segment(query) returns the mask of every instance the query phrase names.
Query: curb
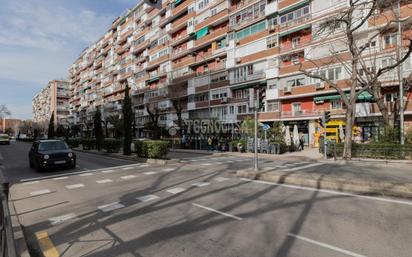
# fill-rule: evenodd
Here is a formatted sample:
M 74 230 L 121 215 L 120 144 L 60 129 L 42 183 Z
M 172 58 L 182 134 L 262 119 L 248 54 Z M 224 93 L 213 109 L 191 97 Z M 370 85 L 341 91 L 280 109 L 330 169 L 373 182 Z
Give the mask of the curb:
M 285 176 L 284 174 L 264 173 L 255 172 L 250 170 L 240 170 L 236 172 L 236 176 L 249 179 L 267 181 L 273 182 L 281 184 L 286 184 L 321 189 L 332 190 L 342 192 L 347 192 L 359 194 L 389 196 L 407 198 L 412 198 L 412 183 L 397 184 L 388 182 L 383 182 L 377 183 L 364 180 L 362 181 L 356 181 L 338 178 L 334 179 L 328 179 L 328 178 L 320 180 L 306 177 L 301 175 L 293 175 Z
M 16 213 L 15 207 L 13 202 L 9 200 L 9 206 L 12 224 L 13 231 L 16 247 L 16 251 L 18 256 L 25 257 L 30 257 L 30 255 L 25 236 L 23 231 L 22 226 Z

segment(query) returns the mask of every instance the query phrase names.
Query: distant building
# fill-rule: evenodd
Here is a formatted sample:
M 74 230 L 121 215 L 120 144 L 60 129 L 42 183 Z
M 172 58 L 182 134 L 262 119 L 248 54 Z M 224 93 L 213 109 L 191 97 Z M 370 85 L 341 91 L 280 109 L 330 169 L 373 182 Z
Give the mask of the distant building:
M 15 134 L 17 134 L 19 129 L 19 127 L 22 121 L 19 119 L 10 119 L 4 118 L 0 120 L 0 133 L 4 133 L 8 131 L 10 131 Z
M 50 120 L 52 113 L 54 113 L 55 119 L 55 125 L 66 125 L 69 113 L 69 82 L 64 80 L 52 80 L 38 94 L 34 97 L 32 101 L 33 121 L 37 123 L 47 122 Z

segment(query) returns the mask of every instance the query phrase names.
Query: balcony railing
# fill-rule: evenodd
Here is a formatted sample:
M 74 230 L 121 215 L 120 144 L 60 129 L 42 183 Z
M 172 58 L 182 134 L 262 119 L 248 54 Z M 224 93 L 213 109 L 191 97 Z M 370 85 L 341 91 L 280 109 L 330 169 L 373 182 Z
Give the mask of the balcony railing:
M 308 21 L 312 18 L 312 15 L 310 14 L 308 14 L 304 16 L 285 23 L 280 24 L 280 28 L 283 29 L 285 29 L 297 26 L 298 25 L 300 25 Z
M 266 78 L 265 77 L 265 71 L 261 70 L 263 71 L 257 71 L 252 74 L 245 74 L 242 76 L 238 77 L 234 77 L 231 81 L 231 83 L 234 83 L 245 82 L 260 79 Z

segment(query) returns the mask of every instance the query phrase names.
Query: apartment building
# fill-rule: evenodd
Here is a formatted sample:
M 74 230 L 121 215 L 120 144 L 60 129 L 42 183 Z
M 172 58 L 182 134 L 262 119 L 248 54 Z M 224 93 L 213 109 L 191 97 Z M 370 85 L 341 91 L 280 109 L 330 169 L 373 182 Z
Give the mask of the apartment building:
M 163 2 L 160 10 L 141 2 L 114 21 L 105 35 L 85 50 L 70 68 L 70 83 L 71 97 L 70 101 L 71 121 L 88 127 L 97 108 L 102 109 L 103 117 L 121 114 L 121 104 L 126 83 L 130 86 L 137 123 L 141 136 L 145 136 L 145 124 L 153 120 L 154 113 L 160 115 L 158 123 L 165 127 L 176 126 L 179 114 L 184 119 L 217 119 L 230 124 L 251 116 L 252 109 L 249 105 L 249 95 L 252 88 L 265 91 L 264 107 L 259 114 L 259 121 L 269 124 L 279 120 L 291 129 L 296 125 L 309 145 L 316 146 L 321 129 L 318 121 L 324 110 L 331 110 L 334 124 L 344 124 L 344 107 L 338 93 L 327 84 L 304 75 L 301 71 L 302 67 L 311 72 L 317 72 L 340 85 L 343 90 L 348 90 L 349 74 L 342 63 L 325 61 L 331 59 L 331 53 L 347 61 L 349 56 L 343 33 L 324 36 L 318 30 L 322 23 L 347 8 L 347 1 L 325 0 L 177 0 Z M 375 66 L 389 65 L 395 56 L 396 30 L 386 31 L 372 42 L 368 42 L 368 35 L 379 28 L 383 22 L 381 16 L 386 10 L 371 16 L 370 22 L 364 24 L 357 41 L 367 43 L 369 48 L 380 51 Z M 378 134 L 382 123 L 379 111 L 371 96 L 367 92 L 359 96 L 356 124 L 364 141 Z M 392 108 L 397 96 L 398 80 L 394 72 L 385 76 L 385 103 Z M 406 98 L 406 124 L 412 124 L 412 94 Z M 410 4 L 401 3 L 401 17 L 412 16 Z M 410 59 L 405 62 L 402 73 L 405 77 L 410 75 L 412 64 Z M 404 31 L 405 36 L 411 31 Z
M 55 120 L 55 125 L 67 125 L 69 116 L 69 102 L 70 96 L 69 87 L 70 83 L 65 80 L 51 80 L 41 91 L 33 98 L 32 103 L 33 121 L 39 123 L 48 123 L 50 119 L 52 114 L 54 114 Z

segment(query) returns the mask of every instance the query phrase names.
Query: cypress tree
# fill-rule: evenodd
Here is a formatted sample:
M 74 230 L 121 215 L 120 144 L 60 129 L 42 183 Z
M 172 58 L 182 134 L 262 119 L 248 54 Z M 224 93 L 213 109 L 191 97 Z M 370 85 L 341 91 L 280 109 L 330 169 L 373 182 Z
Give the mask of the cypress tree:
M 96 140 L 96 147 L 98 151 L 101 151 L 104 138 L 103 133 L 102 123 L 101 118 L 101 114 L 100 109 L 97 109 L 95 114 L 94 117 L 94 132 Z
M 51 139 L 55 137 L 54 119 L 54 113 L 52 113 L 49 123 L 48 130 L 48 139 Z
M 132 134 L 132 130 L 133 114 L 131 100 L 129 94 L 129 87 L 127 83 L 126 82 L 125 95 L 123 102 L 123 106 L 122 110 L 123 114 L 123 133 L 124 137 L 123 148 L 123 154 L 126 155 L 130 155 L 131 153 Z

